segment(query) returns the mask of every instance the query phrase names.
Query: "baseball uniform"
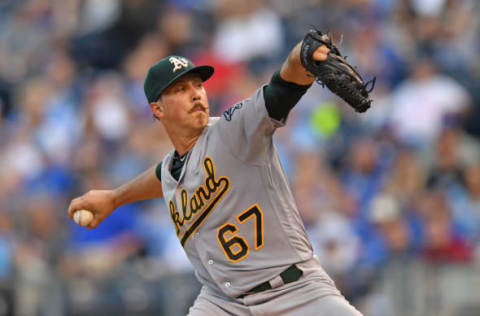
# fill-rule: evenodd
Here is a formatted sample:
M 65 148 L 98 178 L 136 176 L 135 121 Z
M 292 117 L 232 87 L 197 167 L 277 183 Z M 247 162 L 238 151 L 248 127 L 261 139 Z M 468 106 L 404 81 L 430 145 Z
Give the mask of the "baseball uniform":
M 173 150 L 164 158 L 158 171 L 164 197 L 179 240 L 195 269 L 196 276 L 203 285 L 202 291 L 189 312 L 193 315 L 361 315 L 340 294 L 333 282 L 323 270 L 314 256 L 300 216 L 272 140 L 273 132 L 285 122 L 272 119 L 265 106 L 264 89 L 260 88 L 249 98 L 233 106 L 220 117 L 212 118 L 191 150 L 181 157 Z

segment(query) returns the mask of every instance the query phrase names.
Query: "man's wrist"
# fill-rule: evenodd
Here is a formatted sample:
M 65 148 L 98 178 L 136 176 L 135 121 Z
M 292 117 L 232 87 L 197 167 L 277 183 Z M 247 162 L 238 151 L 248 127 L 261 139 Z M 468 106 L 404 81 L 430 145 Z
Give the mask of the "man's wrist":
M 314 81 L 314 77 L 309 74 L 307 70 L 303 66 L 301 62 L 300 55 L 302 42 L 299 42 L 292 50 L 286 60 L 282 66 L 280 73 L 281 78 L 288 82 L 292 82 L 301 85 L 311 85 Z
M 124 201 L 122 201 L 122 189 L 121 187 L 113 190 L 111 190 L 111 197 L 114 209 L 118 208 L 119 207 L 124 204 Z

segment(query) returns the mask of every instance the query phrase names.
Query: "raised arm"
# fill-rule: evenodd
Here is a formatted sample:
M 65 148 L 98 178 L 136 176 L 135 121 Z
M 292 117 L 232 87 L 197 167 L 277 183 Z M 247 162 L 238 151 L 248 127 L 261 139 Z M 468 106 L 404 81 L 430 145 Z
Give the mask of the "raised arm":
M 314 78 L 302 65 L 300 59 L 300 54 L 302 42 L 299 42 L 292 50 L 282 66 L 281 70 L 274 73 L 270 82 L 264 89 L 265 104 L 270 117 L 279 121 L 285 121 L 290 111 L 297 103 L 306 92 L 313 82 Z M 325 45 L 317 47 L 312 57 L 318 61 L 324 61 L 327 57 L 329 50 Z
M 94 214 L 94 218 L 87 228 L 95 228 L 108 216 L 117 208 L 125 204 L 155 198 L 159 198 L 163 196 L 161 185 L 155 171 L 157 166 L 153 166 L 129 182 L 113 190 L 92 190 L 83 195 L 72 200 L 68 210 L 70 218 L 73 218 L 73 214 L 78 210 L 89 210 Z

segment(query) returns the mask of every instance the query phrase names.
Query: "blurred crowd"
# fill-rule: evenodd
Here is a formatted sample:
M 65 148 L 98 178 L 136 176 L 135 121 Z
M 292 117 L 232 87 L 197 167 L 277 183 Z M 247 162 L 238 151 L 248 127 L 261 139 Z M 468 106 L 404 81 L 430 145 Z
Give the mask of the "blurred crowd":
M 330 31 L 341 50 L 367 80 L 377 76 L 372 107 L 366 114 L 358 114 L 321 86 L 314 84 L 291 113 L 286 126 L 277 131 L 275 141 L 317 256 L 345 295 L 355 303 L 368 295 L 390 260 L 413 258 L 433 263 L 480 264 L 480 2 L 473 0 L 184 0 L 4 0 L 0 2 L 0 216 L 0 279 L 5 289 L 14 286 L 18 315 L 54 314 L 43 302 L 55 290 L 45 291 L 53 278 L 67 282 L 84 278 L 102 279 L 113 275 L 129 263 L 147 278 L 192 269 L 182 252 L 162 199 L 125 205 L 93 231 L 74 225 L 67 215 L 68 201 L 90 190 L 117 187 L 159 161 L 172 147 L 160 123 L 153 119 L 143 92 L 143 81 L 149 66 L 167 55 L 178 54 L 191 58 L 197 64 L 212 64 L 216 69 L 214 77 L 206 83 L 212 113 L 218 115 L 265 83 L 311 26 Z M 89 299 L 82 288 L 71 288 L 79 301 Z

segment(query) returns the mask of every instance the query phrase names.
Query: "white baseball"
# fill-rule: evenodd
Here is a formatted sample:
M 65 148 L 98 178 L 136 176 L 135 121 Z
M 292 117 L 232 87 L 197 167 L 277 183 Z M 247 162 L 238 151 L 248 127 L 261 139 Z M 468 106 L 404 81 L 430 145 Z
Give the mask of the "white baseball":
M 87 226 L 93 219 L 93 213 L 87 210 L 77 210 L 74 214 L 74 216 L 73 217 L 75 222 L 79 225 L 83 226 Z

